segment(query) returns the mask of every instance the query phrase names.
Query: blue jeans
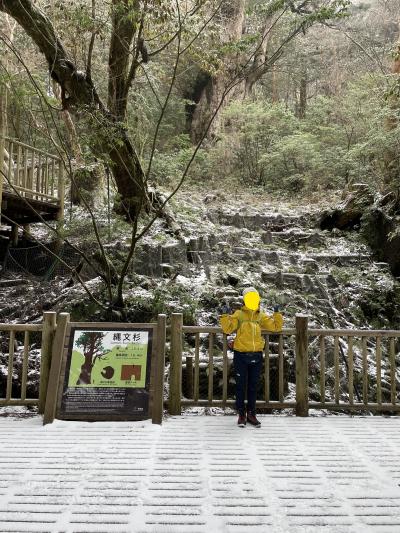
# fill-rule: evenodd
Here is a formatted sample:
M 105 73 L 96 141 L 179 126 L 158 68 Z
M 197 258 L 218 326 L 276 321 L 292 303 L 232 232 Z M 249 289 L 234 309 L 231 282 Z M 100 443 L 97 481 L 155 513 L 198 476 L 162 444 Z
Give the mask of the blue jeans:
M 242 352 L 234 351 L 234 365 L 236 384 L 236 407 L 238 412 L 244 415 L 245 411 L 245 399 L 246 387 L 247 389 L 247 411 L 255 415 L 256 411 L 256 401 L 257 387 L 262 366 L 263 357 L 262 352 Z

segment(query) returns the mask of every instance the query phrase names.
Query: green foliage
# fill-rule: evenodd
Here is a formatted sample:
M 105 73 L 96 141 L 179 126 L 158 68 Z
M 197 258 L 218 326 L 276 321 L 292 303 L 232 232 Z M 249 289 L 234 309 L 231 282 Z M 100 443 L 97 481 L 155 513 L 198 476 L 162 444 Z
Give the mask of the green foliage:
M 366 76 L 348 84 L 344 91 L 336 96 L 316 96 L 308 105 L 305 118 L 301 119 L 282 104 L 265 101 L 236 101 L 227 108 L 224 115 L 225 128 L 219 142 L 203 156 L 203 168 L 207 168 L 211 177 L 217 172 L 228 176 L 242 186 L 261 186 L 271 191 L 284 192 L 291 195 L 319 190 L 324 191 L 343 188 L 349 182 L 365 181 L 377 186 L 385 181 L 388 171 L 388 154 L 398 154 L 400 145 L 400 127 L 387 128 L 387 122 L 394 112 L 384 101 L 386 79 L 381 76 Z
M 189 135 L 179 134 L 174 137 L 160 149 L 156 150 L 152 168 L 151 176 L 153 180 L 164 185 L 176 183 L 181 177 L 193 154 L 194 148 L 190 141 Z M 208 154 L 205 149 L 200 149 L 197 154 L 195 160 L 191 166 L 189 176 L 193 176 L 197 179 L 205 179 L 209 174 L 210 166 L 210 162 Z
M 169 315 L 175 312 L 179 312 L 183 314 L 183 320 L 185 325 L 192 325 L 196 324 L 197 317 L 196 316 L 199 303 L 198 299 L 194 296 L 190 290 L 177 284 L 172 285 L 159 285 L 153 292 L 151 296 L 135 296 L 127 299 L 126 304 L 130 321 L 147 321 L 156 320 L 158 314 L 164 313 Z

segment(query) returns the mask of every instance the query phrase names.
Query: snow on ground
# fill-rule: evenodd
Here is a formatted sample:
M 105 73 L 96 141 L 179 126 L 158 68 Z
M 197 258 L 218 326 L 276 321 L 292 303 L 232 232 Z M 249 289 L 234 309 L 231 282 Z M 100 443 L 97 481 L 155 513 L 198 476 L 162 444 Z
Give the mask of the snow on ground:
M 267 533 L 398 533 L 400 529 L 400 468 L 398 451 L 400 446 L 400 421 L 398 417 L 311 417 L 306 419 L 284 416 L 261 416 L 262 429 L 236 427 L 236 418 L 231 416 L 197 416 L 191 415 L 167 418 L 161 428 L 148 422 L 92 423 L 58 421 L 43 428 L 40 418 L 0 418 L 1 467 L 0 472 L 0 532 L 37 533 L 197 533 Z

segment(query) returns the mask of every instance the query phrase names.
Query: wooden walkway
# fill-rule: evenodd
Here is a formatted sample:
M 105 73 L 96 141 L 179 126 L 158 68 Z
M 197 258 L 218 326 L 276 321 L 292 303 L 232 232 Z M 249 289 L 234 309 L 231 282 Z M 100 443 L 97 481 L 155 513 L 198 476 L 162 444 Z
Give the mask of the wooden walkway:
M 1 467 L 0 472 L 0 532 L 103 533 L 228 533 L 232 532 L 307 533 L 398 533 L 400 529 L 400 418 L 330 416 L 301 419 L 282 415 L 261 417 L 263 424 L 261 429 L 235 427 L 236 419 L 230 416 L 187 416 L 167 419 L 161 427 L 148 423 L 91 423 L 59 422 L 42 428 L 40 418 L 20 420 L 0 418 Z
M 0 138 L 0 222 L 7 226 L 14 225 L 26 225 L 39 222 L 59 219 L 63 218 L 64 202 L 64 172 L 63 161 L 57 156 L 10 138 Z

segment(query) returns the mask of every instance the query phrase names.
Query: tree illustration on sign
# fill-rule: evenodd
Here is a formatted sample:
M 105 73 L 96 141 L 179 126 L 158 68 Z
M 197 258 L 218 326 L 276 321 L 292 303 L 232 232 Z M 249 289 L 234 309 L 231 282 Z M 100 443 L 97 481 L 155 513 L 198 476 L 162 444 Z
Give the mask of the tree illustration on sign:
M 76 385 L 89 385 L 91 382 L 91 377 L 92 369 L 97 358 L 101 358 L 109 350 L 105 350 L 102 341 L 106 334 L 101 332 L 84 332 L 75 342 L 76 346 L 82 349 L 84 358 L 84 362 L 81 367 L 81 371 Z

